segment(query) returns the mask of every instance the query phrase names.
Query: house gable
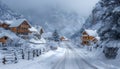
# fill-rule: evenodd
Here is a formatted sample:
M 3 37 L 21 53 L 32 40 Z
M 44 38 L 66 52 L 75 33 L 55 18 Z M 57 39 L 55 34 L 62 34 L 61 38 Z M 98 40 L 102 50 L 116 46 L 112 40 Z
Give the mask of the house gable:
M 89 34 L 85 31 L 81 34 L 86 35 L 87 35 Z
M 7 42 L 8 38 L 7 36 L 2 36 L 4 37 L 0 37 L 0 42 L 4 44 Z
M 19 20 L 7 21 L 10 25 L 9 27 L 11 31 L 17 34 L 26 34 L 30 33 L 29 28 L 31 28 L 31 26 L 29 22 L 27 20 L 23 19 L 17 19 Z
M 24 20 L 18 27 L 22 27 L 31 28 L 31 25 L 27 22 L 29 21 Z
M 93 42 L 96 43 L 98 41 L 96 37 L 98 36 L 96 32 L 96 30 L 85 30 L 82 34 L 81 40 L 82 38 L 82 43 L 80 44 L 86 45 L 90 45 L 92 41 Z
M 0 27 L 7 29 L 8 29 L 10 25 L 6 23 L 0 23 Z

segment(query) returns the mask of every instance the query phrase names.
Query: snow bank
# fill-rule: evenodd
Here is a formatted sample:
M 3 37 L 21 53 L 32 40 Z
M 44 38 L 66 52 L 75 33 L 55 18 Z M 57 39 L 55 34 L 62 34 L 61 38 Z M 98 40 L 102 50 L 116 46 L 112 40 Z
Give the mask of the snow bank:
M 45 44 L 41 44 L 37 45 L 30 43 L 29 46 L 31 49 L 45 49 L 46 48 Z

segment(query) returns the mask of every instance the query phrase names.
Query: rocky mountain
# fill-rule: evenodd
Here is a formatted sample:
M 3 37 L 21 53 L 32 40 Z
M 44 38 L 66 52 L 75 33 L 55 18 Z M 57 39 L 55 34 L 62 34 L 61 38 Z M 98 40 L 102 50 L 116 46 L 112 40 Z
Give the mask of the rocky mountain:
M 120 0 L 102 0 L 100 1 L 98 2 L 100 3 L 97 3 L 95 8 L 93 9 L 92 13 L 88 19 L 87 18 L 85 25 L 84 23 L 83 29 L 90 28 L 90 29 L 94 29 L 98 30 L 98 33 L 101 38 L 102 43 L 107 44 L 109 45 L 103 45 L 106 46 L 111 46 L 111 45 L 107 43 L 111 43 L 111 41 L 119 41 L 120 39 Z M 115 42 L 112 44 L 116 43 L 117 43 L 119 42 Z M 117 44 L 115 44 L 116 47 Z
M 0 1 L 0 20 L 9 20 L 16 19 L 23 18 L 23 16 L 11 10 L 8 6 L 4 4 Z

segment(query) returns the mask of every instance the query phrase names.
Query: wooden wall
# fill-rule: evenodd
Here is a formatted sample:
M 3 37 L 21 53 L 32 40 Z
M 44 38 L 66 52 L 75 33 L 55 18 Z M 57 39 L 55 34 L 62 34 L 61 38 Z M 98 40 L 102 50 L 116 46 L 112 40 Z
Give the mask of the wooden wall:
M 91 36 L 90 36 L 85 32 L 83 32 L 83 34 L 81 38 L 82 42 L 81 44 L 84 45 L 90 45 L 90 42 L 92 42 L 96 43 L 97 41 L 97 39 L 95 37 Z
M 0 38 L 0 42 L 4 44 L 7 42 L 8 37 L 5 36 L 5 37 Z
M 10 30 L 16 33 L 21 34 L 27 34 L 31 32 L 29 30 L 30 26 L 27 22 L 27 21 L 22 22 L 24 23 L 20 23 L 22 24 L 17 27 L 11 27 Z

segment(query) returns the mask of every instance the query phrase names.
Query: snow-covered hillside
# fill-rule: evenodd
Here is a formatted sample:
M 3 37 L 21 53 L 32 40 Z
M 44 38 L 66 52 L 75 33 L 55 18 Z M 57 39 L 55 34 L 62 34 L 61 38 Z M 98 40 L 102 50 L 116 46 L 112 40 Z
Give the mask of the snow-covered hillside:
M 119 51 L 118 49 L 120 48 L 119 44 L 120 38 L 120 29 L 119 31 L 120 27 L 120 1 L 118 0 L 100 0 L 96 5 L 92 12 L 92 13 L 88 18 L 83 26 L 83 29 L 90 29 L 97 30 L 98 34 L 100 37 L 100 42 L 98 46 L 102 48 L 103 48 L 104 51 L 100 52 L 103 54 L 104 53 L 107 58 L 106 53 L 106 52 L 110 54 L 114 54 L 112 55 L 113 57 L 117 55 L 119 58 Z M 115 51 L 108 49 L 110 48 L 115 49 Z M 111 53 L 108 51 L 112 51 Z
M 100 3 L 97 3 L 95 8 L 93 9 L 92 13 L 88 19 L 87 19 L 85 24 L 84 24 L 83 28 L 88 28 L 95 29 L 99 31 L 98 34 L 99 32 L 99 36 L 101 36 L 101 39 L 104 40 L 109 40 L 107 39 L 112 40 L 118 40 L 120 38 L 119 34 L 120 34 L 119 28 L 119 24 L 120 18 L 119 19 L 120 15 L 120 9 L 119 11 L 120 6 L 118 5 L 120 5 L 120 1 L 118 0 L 113 0 L 105 1 L 107 0 L 102 0 L 100 1 L 98 2 Z
M 4 4 L 4 3 L 0 1 L 0 20 L 9 20 L 16 19 L 23 18 L 23 16 L 13 11 L 9 8 L 8 7 L 8 6 Z

